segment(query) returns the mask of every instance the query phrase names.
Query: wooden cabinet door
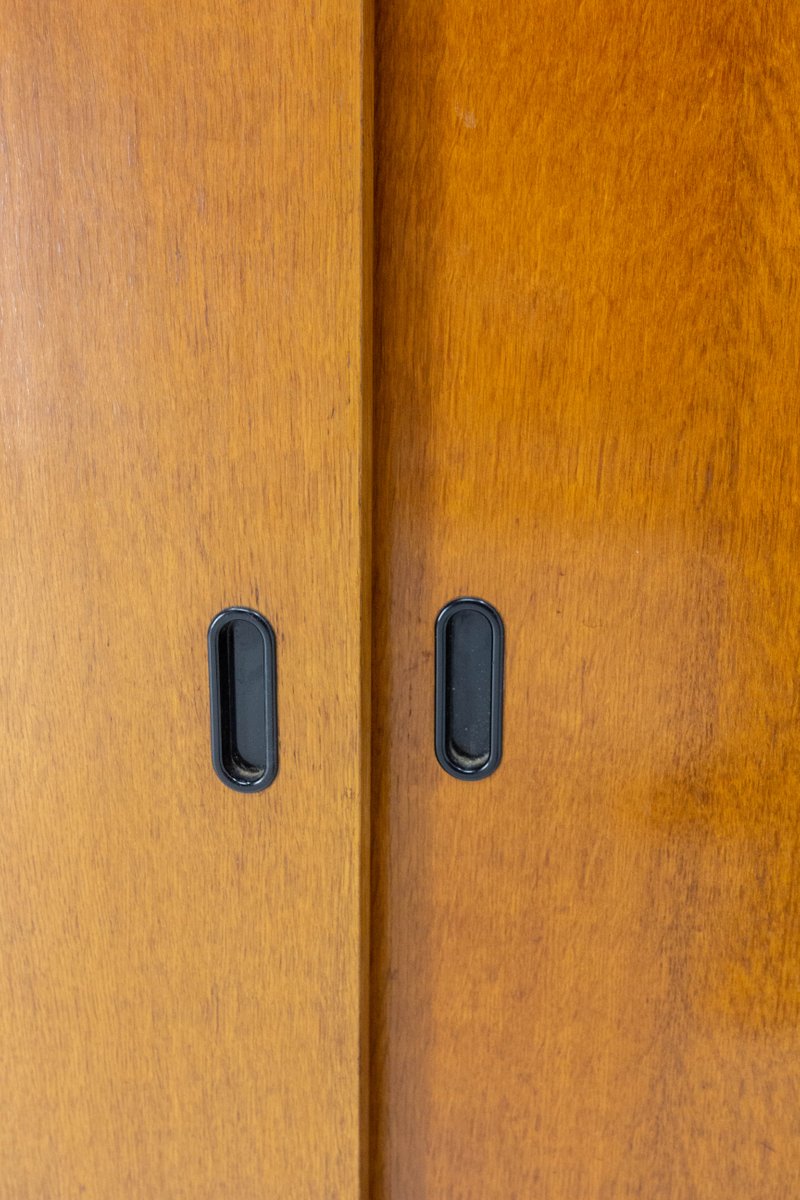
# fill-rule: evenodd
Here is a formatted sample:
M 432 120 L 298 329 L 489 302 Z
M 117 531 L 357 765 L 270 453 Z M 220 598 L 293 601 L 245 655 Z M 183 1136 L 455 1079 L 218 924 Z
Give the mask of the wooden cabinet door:
M 3 584 L 0 629 L 0 777 L 3 865 L 0 875 L 0 1196 L 5 1200 L 222 1200 L 359 1197 L 363 1166 L 362 1005 L 364 948 L 366 562 L 369 275 L 365 220 L 369 205 L 367 66 L 371 49 L 360 4 L 337 0 L 314 4 L 68 0 L 2 0 L 0 22 L 0 518 Z M 270 620 L 277 634 L 280 773 L 271 788 L 254 797 L 227 790 L 210 765 L 206 629 L 215 612 L 234 604 L 252 606 Z
M 765 0 L 430 3 L 384 0 L 377 26 L 375 796 L 373 1024 L 374 1200 L 780 1200 L 800 1194 L 800 440 L 799 9 Z M 506 624 L 505 752 L 498 772 L 482 782 L 457 781 L 438 768 L 433 749 L 433 624 L 439 608 L 461 594 L 495 603 Z

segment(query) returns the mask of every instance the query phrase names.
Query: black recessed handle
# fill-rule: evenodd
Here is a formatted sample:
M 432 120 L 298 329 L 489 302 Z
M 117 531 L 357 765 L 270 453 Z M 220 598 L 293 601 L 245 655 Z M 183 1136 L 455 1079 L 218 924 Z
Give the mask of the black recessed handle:
M 248 608 L 232 607 L 222 611 L 212 620 L 208 633 L 212 761 L 217 775 L 231 789 L 246 792 L 261 792 L 272 783 L 277 773 L 278 761 L 275 636 L 272 627 L 260 614 Z
M 502 723 L 504 632 L 502 619 L 495 608 L 483 600 L 467 597 L 451 601 L 438 615 L 435 632 L 436 652 L 435 747 L 438 761 L 445 771 L 460 779 L 475 780 L 486 778 L 496 770 L 502 756 Z

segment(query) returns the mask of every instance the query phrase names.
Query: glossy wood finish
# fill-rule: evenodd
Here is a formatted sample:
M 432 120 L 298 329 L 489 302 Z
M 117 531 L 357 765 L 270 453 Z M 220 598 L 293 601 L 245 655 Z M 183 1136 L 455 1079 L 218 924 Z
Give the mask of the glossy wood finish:
M 369 185 L 369 35 L 358 3 L 330 0 L 308 6 L 197 0 L 188 3 L 3 0 L 0 108 L 0 516 L 3 586 L 0 691 L 3 868 L 0 877 L 0 1196 L 9 1200 L 351 1198 L 361 1195 L 365 786 L 368 605 L 363 496 L 369 494 Z M 225 790 L 211 770 L 205 635 L 213 613 L 231 603 L 254 605 L 272 621 L 278 636 L 280 774 L 271 790 L 251 798 Z
M 374 1200 L 713 1200 L 784 1200 L 800 1189 L 800 618 L 799 275 L 800 13 L 790 3 L 507 0 L 490 5 L 383 0 L 377 28 L 376 665 L 373 1020 Z M 433 753 L 433 623 L 439 607 L 458 594 L 479 594 L 497 605 L 507 624 L 505 761 L 489 781 L 462 784 L 440 771 Z

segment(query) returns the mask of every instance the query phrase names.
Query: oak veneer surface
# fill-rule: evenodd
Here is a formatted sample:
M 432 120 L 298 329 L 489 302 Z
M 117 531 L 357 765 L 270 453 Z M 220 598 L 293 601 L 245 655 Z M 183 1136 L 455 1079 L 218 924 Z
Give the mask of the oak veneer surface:
M 351 1198 L 361 1195 L 363 898 L 366 580 L 362 501 L 366 467 L 368 271 L 364 252 L 369 115 L 363 81 L 369 56 L 359 3 L 328 0 L 309 6 L 178 0 L 174 3 L 2 0 L 0 19 L 0 528 L 2 532 L 0 986 L 0 1196 L 9 1200 Z M 258 796 L 237 795 L 219 784 L 210 766 L 206 630 L 213 613 L 229 604 L 253 605 L 274 624 L 278 640 L 280 772 L 273 788 Z
M 619 0 L 472 3 L 383 0 L 377 28 L 376 524 L 373 1139 L 375 1200 L 782 1200 L 800 1195 L 800 457 L 798 422 L 800 347 L 800 8 L 786 2 Z M 507 629 L 505 758 L 487 782 L 459 783 L 439 769 L 433 751 L 433 625 L 439 607 L 460 593 L 480 595 L 498 606 Z

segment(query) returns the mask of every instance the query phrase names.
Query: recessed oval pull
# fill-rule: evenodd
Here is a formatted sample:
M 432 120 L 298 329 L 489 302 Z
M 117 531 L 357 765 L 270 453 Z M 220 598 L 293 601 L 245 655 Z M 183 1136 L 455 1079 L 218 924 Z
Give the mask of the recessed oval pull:
M 439 764 L 456 778 L 474 780 L 485 778 L 498 767 L 502 752 L 502 714 L 504 633 L 502 620 L 496 609 L 485 601 L 474 598 L 461 598 L 446 605 L 438 615 L 435 632 L 436 648 L 435 748 Z
M 269 623 L 254 610 L 233 606 L 222 611 L 212 620 L 208 633 L 212 761 L 217 775 L 229 787 L 237 791 L 257 792 L 263 790 L 273 782 L 278 769 L 275 635 Z

